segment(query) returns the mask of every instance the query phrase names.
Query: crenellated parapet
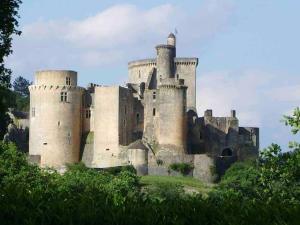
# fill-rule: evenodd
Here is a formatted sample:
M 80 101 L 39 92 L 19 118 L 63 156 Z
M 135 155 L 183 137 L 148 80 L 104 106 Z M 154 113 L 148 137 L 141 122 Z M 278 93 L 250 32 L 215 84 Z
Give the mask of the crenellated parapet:
M 136 67 L 144 67 L 142 66 L 149 67 L 156 67 L 156 59 L 141 59 L 143 60 L 138 60 L 132 61 L 128 63 L 128 69 L 130 69 Z M 198 58 L 174 58 L 174 61 L 175 65 L 187 65 L 185 66 L 192 65 L 197 66 L 198 64 Z
M 58 90 L 75 91 L 79 91 L 83 92 L 85 89 L 81 87 L 77 86 L 61 85 L 32 85 L 28 87 L 29 91 L 36 91 L 51 90 L 55 90 L 53 91 L 60 89 Z

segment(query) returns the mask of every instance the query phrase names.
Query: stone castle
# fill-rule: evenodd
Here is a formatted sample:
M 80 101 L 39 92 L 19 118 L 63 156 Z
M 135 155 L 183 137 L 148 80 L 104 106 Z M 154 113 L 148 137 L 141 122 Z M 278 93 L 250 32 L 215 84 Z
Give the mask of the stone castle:
M 73 71 L 51 70 L 36 72 L 34 84 L 29 87 L 30 93 L 30 117 L 29 158 L 44 167 L 62 168 L 68 163 L 75 163 L 81 161 L 88 167 L 99 168 L 133 165 L 139 174 L 177 175 L 175 171 L 170 170 L 170 165 L 176 163 L 191 164 L 189 175 L 207 181 L 212 181 L 216 173 L 222 173 L 232 162 L 257 156 L 259 145 L 259 129 L 252 127 L 239 127 L 239 122 L 233 109 L 228 117 L 214 117 L 211 110 L 206 110 L 203 117 L 198 116 L 196 108 L 196 70 L 198 63 L 198 58 L 181 58 L 176 56 L 176 37 L 172 33 L 168 36 L 167 44 L 156 45 L 157 58 L 134 61 L 128 63 L 129 80 L 126 87 L 91 84 L 86 88 L 77 86 L 77 73 Z

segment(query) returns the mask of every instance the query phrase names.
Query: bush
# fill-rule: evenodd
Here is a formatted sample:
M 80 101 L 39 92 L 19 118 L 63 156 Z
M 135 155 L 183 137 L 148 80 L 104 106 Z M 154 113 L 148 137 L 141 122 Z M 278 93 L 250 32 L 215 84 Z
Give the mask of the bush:
M 188 163 L 173 163 L 169 165 L 169 169 L 173 170 L 174 171 L 180 172 L 183 175 L 187 175 L 194 167 L 194 166 Z
M 27 224 L 34 225 L 47 225 L 51 224 L 62 225 L 111 224 L 141 224 L 145 225 L 156 224 L 208 224 L 214 225 L 245 224 L 297 224 L 299 220 L 299 212 L 300 206 L 295 203 L 293 204 L 273 198 L 269 201 L 257 198 L 245 198 L 243 188 L 235 188 L 240 186 L 250 188 L 250 184 L 245 183 L 246 172 L 252 165 L 237 164 L 230 169 L 222 182 L 228 181 L 227 186 L 230 179 L 237 184 L 241 181 L 244 185 L 236 185 L 228 189 L 217 189 L 204 197 L 199 194 L 186 194 L 180 185 L 161 184 L 140 189 L 140 178 L 129 170 L 122 170 L 117 173 L 112 173 L 103 170 L 99 171 L 85 167 L 82 163 L 69 165 L 67 171 L 62 175 L 51 169 L 46 170 L 27 163 L 25 155 L 16 151 L 16 146 L 0 144 L 0 219 L 1 225 Z M 252 180 L 251 175 L 248 179 Z

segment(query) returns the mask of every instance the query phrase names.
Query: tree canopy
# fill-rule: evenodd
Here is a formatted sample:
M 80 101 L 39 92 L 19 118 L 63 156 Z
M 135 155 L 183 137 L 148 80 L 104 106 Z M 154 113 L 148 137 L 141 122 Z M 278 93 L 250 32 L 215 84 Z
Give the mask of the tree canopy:
M 1 0 L 0 3 L 0 141 L 6 132 L 7 126 L 10 120 L 7 114 L 8 107 L 10 107 L 13 103 L 12 99 L 14 99 L 10 90 L 9 89 L 11 86 L 11 77 L 12 71 L 8 68 L 5 67 L 5 58 L 12 53 L 12 41 L 13 35 L 19 35 L 22 33 L 18 29 L 18 20 L 19 16 L 18 11 L 19 7 L 22 2 L 21 0 Z

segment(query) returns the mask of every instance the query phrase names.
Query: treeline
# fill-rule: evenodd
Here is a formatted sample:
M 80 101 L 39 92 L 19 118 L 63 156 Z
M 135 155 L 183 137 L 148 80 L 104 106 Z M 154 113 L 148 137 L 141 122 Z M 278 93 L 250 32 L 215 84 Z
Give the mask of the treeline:
M 142 186 L 137 175 L 131 170 L 109 171 L 98 171 L 87 168 L 82 164 L 70 165 L 66 173 L 62 174 L 50 169 L 41 169 L 35 165 L 28 164 L 26 157 L 23 153 L 18 152 L 15 146 L 11 144 L 0 144 L 0 224 L 56 225 L 115 224 L 164 224 L 210 224 L 214 225 L 223 224 L 265 224 L 281 224 L 299 224 L 300 218 L 300 192 L 299 186 L 300 154 L 298 148 L 292 153 L 281 154 L 276 145 L 266 149 L 258 162 L 240 163 L 236 164 L 228 171 L 219 185 L 206 195 L 185 193 L 182 187 L 178 185 L 171 185 Z

